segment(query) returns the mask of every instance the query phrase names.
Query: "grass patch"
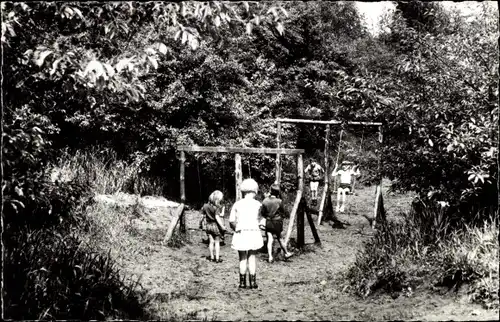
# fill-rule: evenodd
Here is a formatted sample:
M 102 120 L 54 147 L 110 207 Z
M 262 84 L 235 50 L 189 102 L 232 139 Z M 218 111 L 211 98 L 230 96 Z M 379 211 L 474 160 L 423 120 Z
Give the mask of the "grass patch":
M 192 243 L 188 233 L 181 233 L 179 229 L 177 229 L 179 228 L 175 229 L 170 239 L 167 243 L 168 248 L 169 247 L 176 248 L 180 248 L 184 246 Z
M 439 248 L 442 269 L 440 276 L 440 284 L 457 288 L 465 283 L 468 284 L 468 294 L 471 301 L 482 305 L 487 308 L 499 308 L 499 267 L 498 263 L 499 255 L 499 238 L 498 222 L 495 221 L 485 222 L 482 227 L 466 227 L 465 231 L 453 234 L 448 242 L 442 244 Z
M 125 233 L 133 235 L 132 218 L 141 216 L 141 209 L 137 203 L 122 210 L 119 205 L 105 205 L 92 202 L 92 195 L 125 192 L 140 194 L 162 194 L 163 186 L 159 180 L 152 180 L 142 175 L 140 158 L 130 164 L 118 160 L 113 153 L 98 153 L 94 151 L 78 152 L 74 155 L 63 154 L 49 175 L 51 180 L 36 182 L 36 195 L 23 197 L 23 208 L 6 208 L 4 214 L 5 275 L 4 300 L 6 304 L 5 317 L 18 320 L 77 319 L 152 319 L 151 298 L 138 282 L 122 274 L 113 258 L 116 251 L 127 254 L 124 250 L 138 249 L 131 246 L 135 238 L 120 238 Z M 124 217 L 124 212 L 128 212 L 131 216 Z
M 6 272 L 10 276 L 6 281 L 6 289 L 11 290 L 5 298 L 7 302 L 5 316 L 10 319 L 34 319 L 38 320 L 57 319 L 82 319 L 86 320 L 111 318 L 124 319 L 136 319 L 151 318 L 145 307 L 148 300 L 146 292 L 139 290 L 139 285 L 126 283 L 120 275 L 119 271 L 109 255 L 93 252 L 74 235 L 63 237 L 59 233 L 47 230 L 41 230 L 19 238 L 20 249 L 6 253 L 9 263 L 6 267 Z
M 143 159 L 140 155 L 130 162 L 126 162 L 117 158 L 116 153 L 109 151 L 100 151 L 96 149 L 77 151 L 73 154 L 63 153 L 56 163 L 50 167 L 52 168 L 50 175 L 52 181 L 74 181 L 81 182 L 88 185 L 95 194 L 114 194 L 120 192 L 142 195 L 162 195 L 165 187 L 164 181 L 159 178 L 152 178 L 145 175 L 142 170 L 143 164 Z
M 457 291 L 466 285 L 471 302 L 479 303 L 488 308 L 498 308 L 498 246 L 498 213 L 493 214 L 482 226 L 464 226 L 462 230 L 451 231 L 447 222 L 438 211 L 429 209 L 424 213 L 417 214 L 411 212 L 405 215 L 401 222 L 389 222 L 378 230 L 373 237 L 365 243 L 364 247 L 357 255 L 355 264 L 345 273 L 346 287 L 363 298 L 378 292 L 404 294 L 410 294 L 415 288 L 441 286 L 449 290 Z

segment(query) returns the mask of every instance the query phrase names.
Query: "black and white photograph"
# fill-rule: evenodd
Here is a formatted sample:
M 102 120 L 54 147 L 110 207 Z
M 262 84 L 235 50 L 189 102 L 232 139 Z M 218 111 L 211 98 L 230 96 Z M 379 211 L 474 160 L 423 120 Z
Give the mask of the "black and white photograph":
M 1 1 L 1 27 L 1 166 L 2 320 L 20 320 L 251 321 L 497 321 L 499 317 L 499 42 L 499 9 L 497 1 Z

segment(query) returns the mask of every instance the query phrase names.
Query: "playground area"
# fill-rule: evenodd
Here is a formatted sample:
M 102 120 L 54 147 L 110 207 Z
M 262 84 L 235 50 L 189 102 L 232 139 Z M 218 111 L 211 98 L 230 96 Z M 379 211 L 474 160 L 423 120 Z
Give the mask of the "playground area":
M 124 233 L 116 233 L 116 243 L 110 246 L 121 271 L 127 275 L 140 279 L 140 284 L 154 296 L 151 307 L 158 319 L 193 320 L 332 320 L 449 320 L 483 320 L 494 319 L 494 312 L 485 311 L 478 306 L 462 303 L 455 295 L 444 298 L 436 294 L 425 293 L 414 290 L 411 296 L 401 295 L 395 299 L 388 295 L 375 295 L 365 299 L 353 296 L 345 287 L 342 275 L 355 258 L 357 252 L 373 233 L 369 223 L 361 214 L 373 211 L 373 198 L 376 187 L 359 187 L 350 200 L 346 212 L 338 216 L 341 221 L 348 223 L 344 229 L 333 229 L 327 217 L 317 228 L 321 239 L 321 245 L 315 244 L 309 226 L 305 227 L 305 245 L 300 251 L 294 248 L 297 232 L 293 229 L 290 245 L 295 254 L 291 259 L 284 261 L 281 253 L 274 263 L 268 263 L 266 252 L 261 252 L 257 259 L 257 280 L 259 288 L 255 290 L 238 290 L 238 253 L 231 249 L 231 234 L 226 235 L 226 245 L 221 247 L 221 264 L 207 261 L 208 247 L 201 241 L 207 236 L 199 228 L 200 212 L 191 208 L 185 211 L 187 232 L 185 239 L 172 248 L 161 243 L 170 219 L 161 202 L 153 203 L 152 197 L 147 199 L 151 205 L 133 212 L 134 196 L 123 195 L 115 204 L 101 203 L 100 215 L 113 213 L 123 224 L 129 220 L 130 224 Z M 408 209 L 412 196 L 386 193 L 385 204 L 388 220 L 396 220 L 400 212 Z M 384 180 L 383 188 L 386 192 L 388 182 Z M 174 234 L 172 238 L 173 243 L 180 235 Z M 128 205 L 123 201 L 130 198 Z

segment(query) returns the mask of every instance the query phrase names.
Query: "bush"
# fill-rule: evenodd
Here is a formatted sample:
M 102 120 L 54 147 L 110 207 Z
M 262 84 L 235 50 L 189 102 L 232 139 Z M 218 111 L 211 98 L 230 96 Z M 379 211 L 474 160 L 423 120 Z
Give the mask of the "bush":
M 82 211 L 91 201 L 88 186 L 75 182 L 63 182 L 55 184 L 47 181 L 36 181 L 25 184 L 24 189 L 28 195 L 18 196 L 20 206 L 12 208 L 12 204 L 7 204 L 4 210 L 6 235 L 14 235 L 19 231 L 33 231 L 45 228 L 57 228 L 59 231 L 68 230 L 71 226 L 84 224 L 82 216 Z
M 120 276 L 119 272 L 109 257 L 92 252 L 75 237 L 71 235 L 64 237 L 60 233 L 45 229 L 31 233 L 19 235 L 17 239 L 18 249 L 7 248 L 4 275 L 10 277 L 5 280 L 5 289 L 7 293 L 4 298 L 6 302 L 5 316 L 10 319 L 85 319 L 102 319 L 111 317 L 125 319 L 149 318 L 149 314 L 145 310 L 145 292 L 137 290 L 136 285 L 128 286 Z
M 76 235 L 80 228 L 88 229 L 89 223 L 83 214 L 90 201 L 89 187 L 82 183 L 70 182 L 53 183 L 44 181 L 27 182 L 23 189 L 27 195 L 17 196 L 22 207 L 15 208 L 8 204 L 3 213 L 5 226 L 4 236 L 5 256 L 5 265 L 3 270 L 5 275 L 4 299 L 7 304 L 5 314 L 10 319 L 100 319 L 112 317 L 123 318 L 147 318 L 145 293 L 137 289 L 137 285 L 131 285 L 120 278 L 119 272 L 109 257 L 93 252 Z
M 131 156 L 131 161 L 119 160 L 116 152 L 108 149 L 100 150 L 96 148 L 82 151 L 77 151 L 72 154 L 68 151 L 61 155 L 51 170 L 51 177 L 52 181 L 75 181 L 89 186 L 92 192 L 100 194 L 113 194 L 119 192 L 130 193 L 144 195 L 163 195 L 164 183 L 158 178 L 151 178 L 144 174 L 144 157 L 139 154 Z
M 440 247 L 441 261 L 442 271 L 440 275 L 440 285 L 450 286 L 457 288 L 466 283 L 470 284 L 468 293 L 472 301 L 482 304 L 488 308 L 499 308 L 499 271 L 498 260 L 499 238 L 498 222 L 491 221 L 486 223 L 481 227 L 466 227 L 465 231 L 461 233 L 454 233 L 449 241 Z
M 355 263 L 346 273 L 347 286 L 359 296 L 365 297 L 376 292 L 399 293 L 407 293 L 418 287 L 432 285 L 457 290 L 463 285 L 467 285 L 471 301 L 480 303 L 490 308 L 498 308 L 498 212 L 494 213 L 482 227 L 465 226 L 460 230 L 449 232 L 449 227 L 441 212 L 427 208 L 424 212 L 418 213 L 414 211 L 404 215 L 404 220 L 399 223 L 390 222 L 381 226 L 372 239 L 366 242 L 363 249 L 357 255 Z

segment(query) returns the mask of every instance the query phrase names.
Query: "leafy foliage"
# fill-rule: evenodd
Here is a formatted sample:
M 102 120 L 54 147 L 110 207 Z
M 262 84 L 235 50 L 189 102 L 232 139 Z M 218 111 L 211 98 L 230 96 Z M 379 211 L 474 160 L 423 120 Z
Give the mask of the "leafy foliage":
M 423 199 L 444 200 L 466 213 L 465 207 L 494 205 L 497 198 L 491 198 L 497 193 L 495 183 L 498 177 L 496 162 L 498 134 L 498 84 L 495 75 L 498 71 L 495 56 L 499 45 L 494 41 L 498 26 L 495 12 L 484 5 L 482 15 L 475 20 L 467 21 L 457 14 L 450 14 L 448 27 L 454 29 L 453 33 L 432 33 L 416 30 L 407 24 L 398 11 L 391 23 L 391 33 L 381 36 L 388 46 L 399 48 L 404 43 L 415 45 L 410 51 L 400 52 L 395 58 L 396 67 L 387 77 L 398 79 L 398 84 L 388 84 L 395 103 L 392 109 L 385 112 L 387 123 L 387 147 L 383 153 L 386 157 L 384 169 L 388 176 L 397 180 L 399 188 L 420 192 Z M 393 34 L 398 35 L 398 40 L 394 43 Z
M 498 308 L 498 267 L 497 263 L 498 251 L 498 223 L 495 218 L 498 214 L 490 213 L 491 217 L 480 227 L 472 227 L 466 226 L 464 230 L 445 233 L 442 231 L 443 225 L 431 218 L 444 218 L 439 210 L 435 209 L 433 215 L 429 214 L 426 232 L 421 230 L 421 217 L 416 213 L 411 213 L 405 217 L 403 223 L 389 223 L 376 233 L 373 239 L 366 243 L 364 249 L 357 254 L 356 263 L 344 274 L 346 286 L 359 296 L 366 297 L 378 292 L 383 291 L 398 296 L 403 294 L 410 296 L 414 290 L 428 286 L 435 289 L 443 287 L 446 291 L 459 289 L 466 286 L 468 295 L 473 302 L 482 304 L 488 308 Z
M 369 183 L 375 176 L 377 151 L 383 155 L 382 169 L 385 176 L 393 180 L 395 189 L 417 191 L 423 204 L 450 203 L 443 220 L 453 226 L 459 213 L 466 222 L 478 219 L 479 210 L 497 207 L 498 112 L 497 15 L 486 4 L 476 21 L 446 11 L 438 4 L 415 1 L 397 4 L 397 13 L 388 17 L 381 35 L 372 37 L 365 29 L 352 2 L 306 2 L 236 3 L 216 2 L 159 3 L 120 2 L 96 3 L 70 2 L 2 3 L 2 44 L 4 48 L 4 126 L 3 130 L 4 198 L 7 225 L 20 230 L 23 222 L 32 230 L 56 226 L 59 219 L 71 221 L 74 204 L 56 204 L 85 197 L 83 192 L 98 172 L 75 183 L 54 186 L 46 182 L 48 164 L 54 164 L 61 152 L 96 147 L 115 150 L 116 158 L 138 170 L 112 188 L 136 190 L 142 179 L 155 177 L 169 182 L 158 189 L 171 198 L 177 197 L 178 166 L 176 145 L 225 145 L 255 147 L 275 146 L 276 130 L 274 117 L 376 121 L 384 121 L 384 148 L 380 150 L 373 133 L 349 129 L 351 146 L 342 147 L 342 158 L 356 158 L 370 173 L 364 180 Z M 187 199 L 203 202 L 212 190 L 224 188 L 228 200 L 232 195 L 234 165 L 229 156 L 194 154 L 187 161 Z M 318 128 L 283 127 L 283 147 L 305 148 L 307 155 L 322 159 L 323 131 Z M 264 188 L 274 180 L 274 156 L 263 155 L 244 158 L 244 176 L 253 176 Z M 296 184 L 294 159 L 284 158 L 283 191 L 292 190 Z M 434 231 L 425 224 L 440 219 L 420 210 L 420 234 Z M 366 134 L 365 142 L 365 151 L 356 151 L 356 145 Z M 331 146 L 339 146 L 338 139 L 332 135 Z M 79 169 L 88 175 L 90 169 Z
M 106 257 L 90 255 L 88 249 L 80 248 L 78 239 L 67 236 L 79 224 L 86 224 L 80 210 L 85 204 L 91 189 L 85 181 L 54 184 L 48 181 L 47 165 L 54 163 L 62 148 L 91 146 L 97 143 L 121 143 L 130 136 L 120 137 L 130 123 L 136 124 L 140 104 L 145 97 L 146 89 L 161 60 L 172 56 L 171 47 L 178 51 L 186 49 L 180 45 L 188 45 L 192 51 L 198 48 L 202 39 L 202 33 L 217 36 L 219 27 L 241 23 L 258 15 L 262 25 L 270 27 L 277 23 L 282 33 L 281 19 L 284 12 L 262 4 L 202 3 L 90 3 L 24 3 L 2 2 L 2 41 L 4 62 L 2 79 L 9 79 L 4 83 L 3 156 L 4 167 L 3 180 L 5 239 L 7 264 L 4 271 L 13 283 L 5 285 L 6 297 L 10 304 L 7 315 L 16 318 L 46 319 L 79 318 L 101 319 L 107 317 L 130 318 L 147 318 L 134 286 L 130 289 L 121 282 L 117 270 Z M 150 130 L 140 127 L 130 135 L 144 135 Z M 129 152 L 126 145 L 120 156 Z
M 44 229 L 25 235 L 17 235 L 19 249 L 7 248 L 5 274 L 10 277 L 5 281 L 5 287 L 7 291 L 5 316 L 10 319 L 32 319 L 43 320 L 59 318 L 76 319 L 103 319 L 107 317 L 130 319 L 141 319 L 150 316 L 144 309 L 146 300 L 144 292 L 140 293 L 136 286 L 127 284 L 120 276 L 117 268 L 110 258 L 97 253 L 90 253 L 75 236 L 63 236 L 58 233 Z

